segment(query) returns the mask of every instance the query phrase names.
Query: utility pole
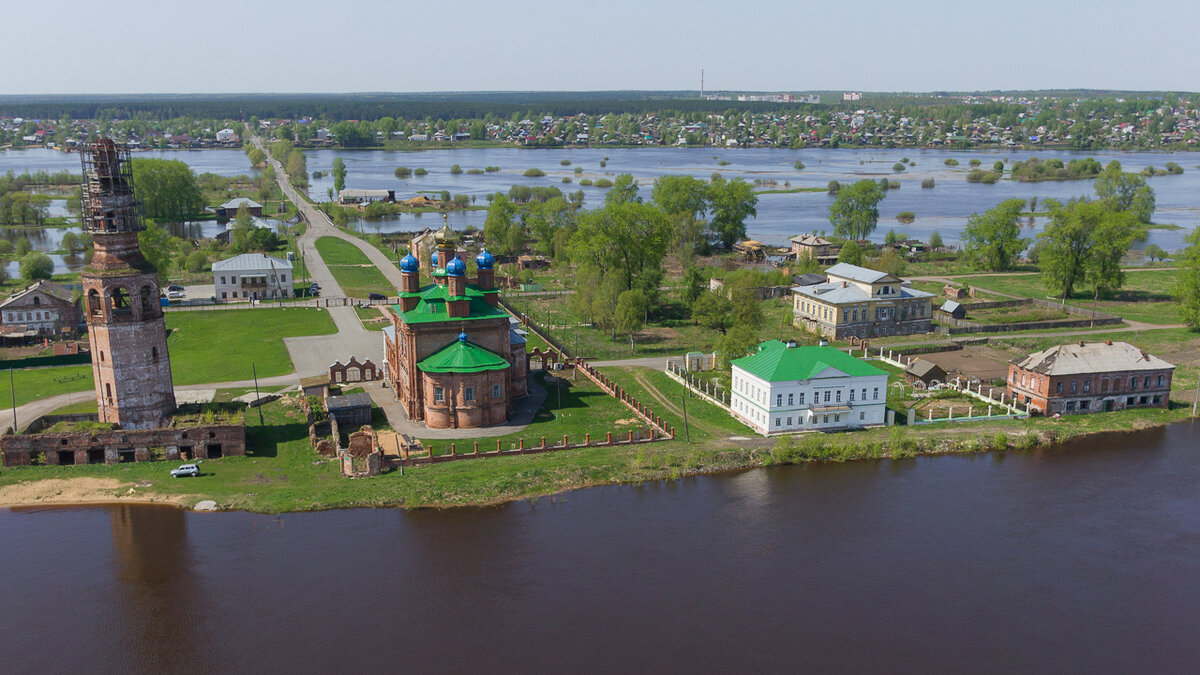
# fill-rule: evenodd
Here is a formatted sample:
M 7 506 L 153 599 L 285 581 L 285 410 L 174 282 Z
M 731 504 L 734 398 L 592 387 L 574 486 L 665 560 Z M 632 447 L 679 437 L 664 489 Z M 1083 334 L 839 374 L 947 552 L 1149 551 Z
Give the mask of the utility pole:
M 1198 405 L 1200 405 L 1200 382 L 1198 380 L 1196 397 L 1193 404 L 1193 411 L 1192 413 L 1193 417 L 1197 416 Z
M 686 407 L 686 394 L 681 394 L 681 398 L 685 431 L 685 438 L 687 443 L 690 444 L 690 432 Z
M 259 391 L 259 387 L 256 372 L 256 368 L 254 363 L 252 363 L 252 373 L 254 378 L 256 399 L 258 413 L 260 418 L 260 426 L 266 425 L 265 424 L 261 407 L 261 397 Z
M 13 425 L 12 432 L 14 435 L 18 433 L 17 420 L 17 416 L 15 400 L 15 390 L 13 368 L 10 366 L 10 393 L 13 418 Z

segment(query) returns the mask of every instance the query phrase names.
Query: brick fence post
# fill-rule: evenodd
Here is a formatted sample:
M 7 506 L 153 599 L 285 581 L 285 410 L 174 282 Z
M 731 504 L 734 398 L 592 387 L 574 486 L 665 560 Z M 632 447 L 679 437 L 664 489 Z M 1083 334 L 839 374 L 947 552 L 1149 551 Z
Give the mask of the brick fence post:
M 520 439 L 519 440 L 519 450 L 524 450 L 525 448 L 524 439 L 522 438 Z
M 585 446 L 589 446 L 590 444 L 590 433 L 585 433 Z
M 605 441 L 607 445 L 612 443 L 612 432 L 610 431 L 606 433 L 606 437 Z
M 498 453 L 502 451 L 501 441 L 497 438 L 496 445 L 496 449 Z
M 479 446 L 478 441 L 474 441 L 474 449 L 473 454 L 479 454 Z
M 451 457 L 456 455 L 456 444 L 451 442 L 450 447 L 450 453 Z
M 631 444 L 632 442 L 634 437 L 634 433 L 632 430 L 628 432 L 628 440 Z
M 568 439 L 568 435 L 564 434 L 563 439 L 563 447 L 565 448 L 569 446 Z
M 541 438 L 541 450 L 545 450 L 547 446 L 546 436 L 543 435 Z

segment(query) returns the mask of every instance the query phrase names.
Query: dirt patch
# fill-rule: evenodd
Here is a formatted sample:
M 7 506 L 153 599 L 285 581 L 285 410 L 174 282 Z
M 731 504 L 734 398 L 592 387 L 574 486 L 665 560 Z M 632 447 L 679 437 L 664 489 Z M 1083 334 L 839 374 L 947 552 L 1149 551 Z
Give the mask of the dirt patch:
M 131 502 L 182 503 L 183 497 L 150 492 L 140 489 L 132 483 L 124 482 L 111 478 L 80 477 L 67 479 L 48 479 L 22 482 L 0 488 L 0 507 L 24 506 L 54 504 L 91 504 L 121 502 Z
M 959 351 L 933 353 L 920 355 L 922 359 L 935 363 L 947 372 L 951 379 L 957 374 L 988 382 L 994 379 L 1006 379 L 1008 371 L 1008 362 L 1012 357 L 1005 351 L 985 345 L 970 345 Z
M 638 418 L 634 417 L 635 418 L 620 419 L 613 422 L 614 426 L 629 426 L 638 425 L 642 424 L 642 420 Z

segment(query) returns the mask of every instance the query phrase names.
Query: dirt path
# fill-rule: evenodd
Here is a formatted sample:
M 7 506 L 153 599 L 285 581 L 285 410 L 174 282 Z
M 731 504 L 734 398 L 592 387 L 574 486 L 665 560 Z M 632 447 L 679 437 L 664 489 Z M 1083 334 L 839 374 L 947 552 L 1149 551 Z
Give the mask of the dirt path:
M 142 489 L 139 485 L 110 478 L 78 477 L 80 478 L 31 480 L 0 487 L 0 507 L 44 505 L 71 505 L 125 502 L 183 504 L 188 498 L 182 495 L 169 495 Z
M 630 370 L 636 382 L 644 388 L 656 401 L 673 414 L 681 418 L 685 417 L 680 406 L 673 403 L 656 388 L 640 373 Z M 728 432 L 703 422 L 699 421 L 693 417 L 688 419 L 689 424 L 699 428 L 714 437 L 728 437 Z

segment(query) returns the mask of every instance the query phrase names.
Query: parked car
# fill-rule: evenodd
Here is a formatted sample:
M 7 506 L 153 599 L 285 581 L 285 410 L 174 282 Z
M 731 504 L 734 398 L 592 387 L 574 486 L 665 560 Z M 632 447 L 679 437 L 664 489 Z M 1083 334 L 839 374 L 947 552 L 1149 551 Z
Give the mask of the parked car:
M 185 293 L 181 291 L 176 291 L 172 290 L 167 293 L 168 299 L 175 300 L 185 299 Z
M 370 292 L 367 298 L 372 301 L 386 300 L 386 296 L 383 294 L 375 292 Z
M 176 292 L 183 293 L 185 290 L 183 286 L 177 285 L 169 285 L 167 288 L 168 293 L 172 292 Z
M 200 475 L 200 470 L 197 464 L 191 463 L 193 464 L 184 464 L 175 469 L 171 470 L 170 475 L 175 478 L 184 477 L 196 477 Z

